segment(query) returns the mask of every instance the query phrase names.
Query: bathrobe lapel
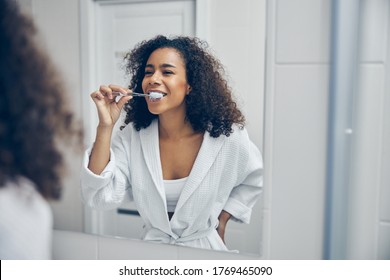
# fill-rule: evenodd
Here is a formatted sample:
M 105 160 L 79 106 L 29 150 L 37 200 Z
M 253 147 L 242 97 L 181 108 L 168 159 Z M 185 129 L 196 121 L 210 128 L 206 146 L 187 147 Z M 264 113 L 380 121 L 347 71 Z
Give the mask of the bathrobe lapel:
M 200 185 L 203 180 L 207 174 L 215 160 L 226 138 L 225 136 L 221 136 L 217 138 L 213 138 L 206 132 L 200 149 L 194 164 L 187 181 L 185 186 L 180 196 L 178 203 L 176 207 L 175 214 L 179 212 L 189 198 Z
M 158 129 L 158 121 L 153 121 L 150 126 L 146 129 L 140 129 L 140 137 L 142 150 L 146 164 L 148 168 L 151 177 L 158 193 L 160 197 L 166 205 L 165 192 L 163 186 L 163 179 L 159 148 Z

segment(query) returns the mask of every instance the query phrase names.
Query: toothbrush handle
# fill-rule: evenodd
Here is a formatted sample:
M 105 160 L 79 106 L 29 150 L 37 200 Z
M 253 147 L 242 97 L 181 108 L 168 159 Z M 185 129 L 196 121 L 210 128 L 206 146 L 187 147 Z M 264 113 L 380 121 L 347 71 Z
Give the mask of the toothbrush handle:
M 120 92 L 115 91 L 111 93 L 115 96 L 127 96 L 142 97 L 146 97 L 149 95 L 141 93 L 137 93 L 133 92 L 133 93 L 124 94 Z
M 138 96 L 139 97 L 148 97 L 149 95 L 148 94 L 138 93 L 130 93 L 132 94 L 128 94 L 136 97 Z

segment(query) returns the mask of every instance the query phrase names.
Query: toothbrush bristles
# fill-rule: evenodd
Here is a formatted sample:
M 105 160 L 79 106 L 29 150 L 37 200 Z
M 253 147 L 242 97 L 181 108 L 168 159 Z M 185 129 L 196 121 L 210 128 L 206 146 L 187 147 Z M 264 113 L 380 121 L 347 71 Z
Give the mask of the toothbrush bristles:
M 149 94 L 149 98 L 153 100 L 157 100 L 161 99 L 164 95 L 163 93 L 157 92 L 150 92 Z

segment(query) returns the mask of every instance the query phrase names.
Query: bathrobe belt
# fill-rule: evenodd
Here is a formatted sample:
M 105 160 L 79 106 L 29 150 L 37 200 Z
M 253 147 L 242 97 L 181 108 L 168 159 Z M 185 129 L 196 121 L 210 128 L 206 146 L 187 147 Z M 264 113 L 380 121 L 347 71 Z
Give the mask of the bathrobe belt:
M 164 243 L 171 244 L 175 244 L 179 245 L 187 242 L 197 240 L 209 236 L 211 232 L 216 230 L 215 228 L 211 227 L 211 228 L 201 231 L 199 231 L 195 233 L 188 236 L 183 237 L 179 237 L 179 236 L 172 232 L 172 234 L 168 234 L 156 228 L 148 229 L 144 237 L 144 240 L 154 242 Z

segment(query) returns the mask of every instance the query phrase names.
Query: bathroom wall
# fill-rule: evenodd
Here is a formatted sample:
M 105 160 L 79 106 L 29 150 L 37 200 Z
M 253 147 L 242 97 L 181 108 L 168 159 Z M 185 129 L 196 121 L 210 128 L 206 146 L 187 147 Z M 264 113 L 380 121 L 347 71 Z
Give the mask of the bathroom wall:
M 279 259 L 321 259 L 323 255 L 324 221 L 325 207 L 324 203 L 326 166 L 326 137 L 327 133 L 330 57 L 331 0 L 268 0 L 267 29 L 265 128 L 264 150 L 266 165 L 266 184 L 265 213 L 264 258 Z M 388 145 L 390 138 L 389 108 L 390 104 L 390 67 L 389 63 L 390 47 L 390 2 L 386 0 L 361 0 L 360 39 L 357 43 L 360 51 L 359 75 L 354 102 L 354 125 L 352 137 L 349 196 L 348 230 L 347 259 L 390 259 L 390 177 L 388 171 L 390 167 L 390 155 Z
M 267 31 L 265 129 L 264 151 L 266 168 L 265 181 L 267 188 L 265 202 L 265 212 L 264 257 L 274 259 L 322 259 L 322 253 L 326 160 L 326 148 L 328 88 L 330 55 L 330 0 L 273 0 L 267 2 Z
M 362 13 L 361 18 L 361 36 L 359 44 L 360 48 L 359 79 L 355 103 L 354 124 L 354 134 L 352 150 L 349 219 L 347 257 L 354 259 L 390 259 L 390 151 L 389 147 L 390 139 L 390 7 L 390 1 L 384 0 L 363 0 L 361 4 Z

